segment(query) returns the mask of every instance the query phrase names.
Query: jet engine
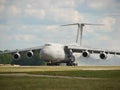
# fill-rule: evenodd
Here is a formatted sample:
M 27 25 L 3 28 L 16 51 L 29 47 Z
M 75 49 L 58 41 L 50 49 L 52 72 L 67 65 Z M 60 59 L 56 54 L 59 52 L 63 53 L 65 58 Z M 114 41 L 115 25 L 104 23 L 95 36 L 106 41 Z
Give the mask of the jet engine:
M 20 53 L 16 52 L 18 53 L 15 53 L 13 57 L 15 58 L 13 59 L 17 59 L 16 60 L 21 58 L 21 57 Z
M 29 51 L 26 53 L 27 57 L 31 58 L 33 56 L 33 52 L 31 51 Z
M 87 51 L 84 51 L 82 54 L 83 57 L 89 57 L 90 55 L 91 54 Z
M 104 52 L 102 53 L 98 56 L 102 59 L 106 59 L 107 58 L 107 54 Z

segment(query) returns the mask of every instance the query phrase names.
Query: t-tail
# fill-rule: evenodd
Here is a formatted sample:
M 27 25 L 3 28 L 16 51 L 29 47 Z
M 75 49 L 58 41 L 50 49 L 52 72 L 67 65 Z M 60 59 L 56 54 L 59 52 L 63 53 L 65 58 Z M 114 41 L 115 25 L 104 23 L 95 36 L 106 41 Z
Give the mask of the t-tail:
M 76 38 L 76 43 L 80 45 L 81 47 L 82 43 L 82 39 L 83 31 L 83 27 L 86 25 L 105 25 L 103 24 L 96 24 L 84 23 L 75 23 L 71 24 L 66 24 L 61 26 L 66 26 L 77 25 L 78 27 Z

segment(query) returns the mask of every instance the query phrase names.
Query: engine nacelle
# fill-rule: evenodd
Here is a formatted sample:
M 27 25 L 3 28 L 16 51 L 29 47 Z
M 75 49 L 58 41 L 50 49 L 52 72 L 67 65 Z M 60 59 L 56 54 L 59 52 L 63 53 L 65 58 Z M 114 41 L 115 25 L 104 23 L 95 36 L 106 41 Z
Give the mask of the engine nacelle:
M 104 52 L 99 55 L 100 59 L 105 59 L 103 60 L 107 59 L 107 54 Z
M 33 56 L 33 52 L 31 51 L 29 51 L 26 53 L 27 57 L 31 58 Z
M 91 54 L 87 51 L 84 51 L 82 54 L 83 57 L 89 57 L 90 55 Z
M 18 59 L 22 58 L 21 57 L 20 53 L 16 52 L 18 53 L 15 53 L 13 57 L 14 57 L 14 59 L 18 60 Z

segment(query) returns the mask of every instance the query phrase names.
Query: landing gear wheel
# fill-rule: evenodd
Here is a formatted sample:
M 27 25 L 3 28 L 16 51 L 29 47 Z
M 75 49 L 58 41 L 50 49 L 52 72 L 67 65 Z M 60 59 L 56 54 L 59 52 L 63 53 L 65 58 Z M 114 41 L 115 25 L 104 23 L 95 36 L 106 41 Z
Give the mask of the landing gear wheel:
M 69 58 L 69 62 L 67 62 L 67 66 L 76 66 L 74 62 L 75 61 L 75 57 L 73 56 L 72 56 Z

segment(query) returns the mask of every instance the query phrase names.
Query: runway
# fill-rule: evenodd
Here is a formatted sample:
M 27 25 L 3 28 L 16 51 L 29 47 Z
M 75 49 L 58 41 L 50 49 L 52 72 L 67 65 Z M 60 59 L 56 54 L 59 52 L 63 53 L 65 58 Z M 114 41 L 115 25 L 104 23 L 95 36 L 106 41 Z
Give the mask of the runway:
M 27 73 L 25 72 L 34 72 L 37 71 L 35 72 L 40 71 L 68 71 L 83 70 L 95 70 L 93 71 L 102 70 L 120 70 L 120 66 L 0 66 L 0 72 L 13 72 L 11 73 L 17 72 L 22 73 L 23 72 Z

